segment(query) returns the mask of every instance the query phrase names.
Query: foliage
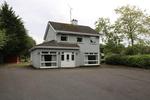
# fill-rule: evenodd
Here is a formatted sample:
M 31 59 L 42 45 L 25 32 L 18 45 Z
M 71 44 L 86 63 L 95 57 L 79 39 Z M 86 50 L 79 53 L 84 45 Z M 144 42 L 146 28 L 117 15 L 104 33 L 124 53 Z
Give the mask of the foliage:
M 105 54 L 112 53 L 120 54 L 122 52 L 120 52 L 124 47 L 124 46 L 120 44 L 121 40 L 121 36 L 119 37 L 117 33 L 114 31 L 115 29 L 114 25 L 112 25 L 110 24 L 110 20 L 107 18 L 99 18 L 98 22 L 97 20 L 95 24 L 96 28 L 95 30 L 101 33 L 103 33 L 103 36 L 101 36 L 103 42 L 105 43 L 104 48 L 104 52 Z
M 104 44 L 103 49 L 106 56 L 112 54 L 118 54 L 129 55 L 146 54 L 150 54 L 150 41 L 145 37 L 149 37 L 150 29 L 150 16 L 140 9 L 134 6 L 131 6 L 127 5 L 125 6 L 120 7 L 116 9 L 115 10 L 116 14 L 119 15 L 117 19 L 113 24 L 111 23 L 109 18 L 99 18 L 95 23 L 96 31 L 101 33 L 103 34 L 101 37 L 102 41 Z M 122 44 L 124 43 L 128 43 L 126 42 L 130 43 L 127 45 Z M 127 46 L 129 47 L 124 47 Z
M 30 56 L 29 48 L 30 50 L 33 46 L 37 45 L 36 44 L 35 40 L 31 37 L 27 37 L 29 38 L 26 38 L 27 44 L 26 43 L 27 46 L 25 50 L 24 49 L 24 53 L 23 51 L 21 55 L 21 60 L 25 60 L 22 62 L 27 62 L 29 59 L 29 54 Z
M 117 54 L 111 54 L 113 55 L 106 56 L 105 61 L 107 64 L 121 65 L 123 62 L 121 58 L 122 58 L 122 56 Z
M 124 37 L 130 40 L 129 43 L 131 43 L 131 47 L 132 46 L 135 44 L 135 40 L 136 42 L 139 38 L 138 37 L 139 35 L 143 35 L 149 33 L 150 33 L 148 25 L 150 25 L 150 17 L 145 14 L 144 11 L 143 11 L 140 9 L 134 6 L 132 6 L 126 5 L 128 6 L 123 6 L 119 8 L 115 9 L 116 13 L 120 15 L 116 22 L 115 22 L 117 26 L 117 29 L 118 33 L 124 34 L 126 36 Z
M 110 19 L 106 18 L 99 18 L 98 21 L 95 22 L 95 25 L 96 29 L 94 29 L 98 32 L 102 33 L 102 36 L 101 37 L 103 42 L 105 43 L 112 42 L 117 45 L 118 44 L 120 43 L 121 39 L 122 38 L 118 37 L 119 36 L 115 33 L 114 28 L 116 26 L 112 25 L 111 26 Z
M 115 55 L 110 55 L 112 56 L 107 56 L 106 59 L 105 58 L 107 64 L 121 65 L 125 65 L 135 67 L 146 68 L 150 68 L 150 55 L 137 55 L 129 56 Z
M 7 39 L 5 33 L 5 31 L 0 30 L 0 50 L 2 50 L 6 43 Z
M 125 47 L 123 46 L 125 45 L 119 44 L 117 45 L 112 42 L 110 42 L 106 43 L 106 45 L 104 47 L 104 51 L 105 55 L 110 54 L 121 54 Z
M 135 45 L 126 47 L 123 51 L 123 54 L 127 55 L 131 55 L 144 54 L 150 54 L 150 46 L 146 46 L 142 44 L 137 44 Z
M 22 53 L 24 53 L 29 47 L 31 43 L 30 39 L 31 39 L 28 35 L 23 23 L 20 17 L 16 15 L 11 6 L 10 8 L 9 5 L 5 2 L 1 5 L 0 12 L 1 13 L 0 20 L 0 29 L 4 29 L 7 37 L 8 37 L 8 40 L 6 44 L 3 49 L 3 54 L 8 55 L 22 55 Z

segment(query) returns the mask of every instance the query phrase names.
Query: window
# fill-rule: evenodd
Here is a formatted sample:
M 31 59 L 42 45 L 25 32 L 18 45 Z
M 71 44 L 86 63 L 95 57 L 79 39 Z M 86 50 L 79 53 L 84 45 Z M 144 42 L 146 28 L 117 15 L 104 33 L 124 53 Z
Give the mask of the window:
M 72 61 L 74 61 L 74 54 L 72 54 Z
M 61 36 L 61 41 L 67 41 L 68 39 L 68 37 L 64 35 Z
M 61 55 L 61 60 L 64 61 L 64 55 Z
M 42 67 L 46 67 L 57 66 L 57 57 L 56 52 L 50 52 L 46 51 L 45 53 L 45 51 L 41 53 L 41 65 Z
M 83 39 L 81 37 L 77 37 L 77 42 L 81 43 L 82 41 L 83 43 Z
M 69 60 L 69 54 L 67 54 L 67 60 Z
M 96 37 L 91 37 L 90 40 L 91 45 L 92 44 L 96 44 Z
M 96 55 L 88 55 L 88 64 L 96 64 Z
M 42 54 L 48 54 L 50 52 L 46 51 L 42 51 Z
M 85 65 L 96 64 L 98 64 L 98 53 L 85 53 L 85 60 L 84 58 Z

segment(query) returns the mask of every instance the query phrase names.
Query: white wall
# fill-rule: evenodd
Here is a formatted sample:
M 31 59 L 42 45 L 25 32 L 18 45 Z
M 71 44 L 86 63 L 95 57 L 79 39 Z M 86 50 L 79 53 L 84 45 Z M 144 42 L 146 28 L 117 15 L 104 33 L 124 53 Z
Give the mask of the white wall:
M 47 32 L 48 32 L 45 40 L 46 41 L 56 40 L 56 33 L 53 29 L 49 23 L 49 28 Z
M 82 37 L 83 39 L 83 43 L 78 43 L 78 44 L 80 47 L 79 55 L 77 57 L 77 62 L 76 60 L 77 64 L 75 65 L 79 66 L 80 65 L 84 65 L 84 53 L 87 52 L 94 52 L 98 53 L 98 60 L 100 58 L 99 55 L 100 52 L 99 49 L 100 51 L 99 46 L 100 46 L 99 43 L 99 37 L 96 38 L 96 44 L 94 44 L 90 43 L 90 38 L 93 36 L 87 36 L 73 35 L 67 35 L 68 37 L 68 41 L 66 42 L 71 43 L 77 43 L 77 37 Z M 57 34 L 57 41 L 62 42 L 60 40 L 61 34 Z
M 31 53 L 31 63 L 35 68 L 39 68 L 40 66 L 40 57 L 39 50 L 37 49 L 33 51 L 31 51 L 30 55 Z

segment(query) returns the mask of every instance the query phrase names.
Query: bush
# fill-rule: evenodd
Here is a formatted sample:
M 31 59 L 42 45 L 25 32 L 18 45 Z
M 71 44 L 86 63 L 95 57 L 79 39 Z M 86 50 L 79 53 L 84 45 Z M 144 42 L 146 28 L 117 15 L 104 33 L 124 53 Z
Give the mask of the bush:
M 150 54 L 150 47 L 149 46 L 139 45 L 141 44 L 137 44 L 135 45 L 126 47 L 123 51 L 123 54 L 127 55 L 131 55 L 144 54 Z
M 110 55 L 112 56 L 107 56 L 106 59 L 105 58 L 107 64 L 121 65 L 125 65 L 130 66 L 144 68 L 150 68 L 150 55 L 139 55 L 129 56 L 115 55 Z
M 119 65 L 124 63 L 123 58 L 124 60 L 124 57 L 120 55 L 116 54 L 112 54 L 114 55 L 110 55 L 105 58 L 105 62 L 108 64 L 112 64 Z

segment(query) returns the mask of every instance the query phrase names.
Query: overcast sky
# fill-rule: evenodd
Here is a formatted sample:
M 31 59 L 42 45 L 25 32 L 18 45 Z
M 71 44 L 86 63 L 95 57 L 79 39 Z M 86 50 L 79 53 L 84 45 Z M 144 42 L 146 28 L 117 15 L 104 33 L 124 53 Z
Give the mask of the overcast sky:
M 148 0 L 5 0 L 9 5 L 13 7 L 13 9 L 16 13 L 18 15 L 21 17 L 24 23 L 29 35 L 33 37 L 36 41 L 38 43 L 44 42 L 43 41 L 43 37 L 45 32 L 46 26 L 48 21 L 55 21 L 59 22 L 70 23 L 70 17 L 69 6 L 71 6 L 73 8 L 72 13 L 72 18 L 74 18 L 78 20 L 78 24 L 83 25 L 87 25 L 93 28 L 94 28 L 94 24 L 96 20 L 100 17 L 108 17 L 113 21 L 115 20 L 117 16 L 115 14 L 114 9 L 121 6 L 129 4 L 131 5 L 135 5 L 140 8 L 147 11 L 150 15 L 150 1 Z M 3 0 L 0 0 L 0 3 L 3 3 Z

